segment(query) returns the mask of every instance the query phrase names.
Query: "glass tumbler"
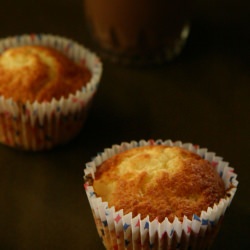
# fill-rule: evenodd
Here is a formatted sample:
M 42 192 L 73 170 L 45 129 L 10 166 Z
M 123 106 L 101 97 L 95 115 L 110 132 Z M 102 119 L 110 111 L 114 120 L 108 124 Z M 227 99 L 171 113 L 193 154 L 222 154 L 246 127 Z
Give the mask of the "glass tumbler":
M 84 8 L 85 18 L 89 33 L 101 56 L 115 62 L 119 62 L 127 64 L 151 64 L 160 63 L 171 60 L 177 56 L 182 50 L 188 37 L 190 28 L 190 0 L 83 0 Z

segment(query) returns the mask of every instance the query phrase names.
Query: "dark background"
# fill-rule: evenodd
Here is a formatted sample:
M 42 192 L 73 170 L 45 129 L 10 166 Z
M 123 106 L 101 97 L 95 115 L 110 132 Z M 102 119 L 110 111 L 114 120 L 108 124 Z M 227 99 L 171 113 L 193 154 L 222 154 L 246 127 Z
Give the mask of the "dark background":
M 125 67 L 104 61 L 104 72 L 101 84 L 84 128 L 78 137 L 68 144 L 50 151 L 37 153 L 20 151 L 0 145 L 0 249 L 103 249 L 97 234 L 85 193 L 82 187 L 82 179 L 84 164 L 105 147 L 125 141 L 154 138 L 180 140 L 197 144 L 215 152 L 229 162 L 238 174 L 239 188 L 225 218 L 222 228 L 212 249 L 221 249 L 240 250 L 249 249 L 249 225 L 250 221 L 249 184 L 250 167 L 249 162 L 250 70 L 250 5 L 248 0 L 233 1 L 225 0 L 194 0 L 192 28 L 189 40 L 183 52 L 175 61 L 159 67 L 140 69 Z M 86 34 L 84 27 L 82 0 L 63 0 L 59 1 L 39 0 L 35 1 L 27 0 L 20 1 L 3 0 L 0 7 L 0 38 L 26 33 L 50 33 L 68 37 L 91 47 L 91 42 Z

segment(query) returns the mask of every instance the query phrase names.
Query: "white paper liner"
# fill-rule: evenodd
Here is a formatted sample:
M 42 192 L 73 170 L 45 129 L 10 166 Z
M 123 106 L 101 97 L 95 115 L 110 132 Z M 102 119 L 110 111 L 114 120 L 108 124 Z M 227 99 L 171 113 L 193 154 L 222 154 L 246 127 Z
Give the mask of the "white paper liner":
M 52 47 L 58 50 L 77 63 L 81 64 L 85 64 L 92 74 L 90 81 L 80 90 L 75 93 L 70 94 L 67 98 L 62 97 L 60 100 L 53 99 L 52 101 L 39 103 L 36 101 L 32 103 L 28 101 L 22 105 L 10 99 L 6 99 L 0 95 L 0 112 L 1 116 L 0 125 L 0 141 L 10 146 L 19 147 L 26 149 L 38 150 L 50 148 L 56 144 L 61 144 L 60 136 L 66 132 L 60 130 L 59 124 L 62 120 L 62 117 L 69 120 L 79 119 L 80 125 L 74 128 L 76 131 L 66 139 L 62 139 L 63 143 L 67 141 L 79 131 L 84 121 L 88 108 L 89 104 L 93 97 L 98 87 L 102 73 L 102 64 L 97 56 L 86 48 L 71 39 L 66 38 L 49 34 L 27 34 L 16 36 L 0 39 L 0 54 L 7 49 L 12 47 L 16 47 L 24 45 L 40 45 Z M 30 138 L 30 128 L 33 128 L 35 124 L 39 124 L 41 129 L 44 127 L 44 133 L 40 131 L 40 139 L 34 138 Z M 50 137 L 55 137 L 52 141 Z M 73 118 L 74 114 L 76 118 Z
M 205 249 L 210 246 L 217 232 L 224 214 L 227 208 L 230 204 L 235 194 L 238 183 L 236 179 L 237 175 L 233 171 L 234 169 L 228 166 L 228 163 L 223 161 L 221 157 L 216 156 L 216 154 L 198 146 L 190 143 L 183 143 L 180 141 L 173 142 L 170 140 L 163 141 L 163 140 L 142 140 L 138 142 L 132 141 L 129 143 L 125 142 L 120 145 L 114 145 L 110 148 L 105 149 L 104 152 L 96 156 L 92 161 L 87 163 L 84 172 L 85 183 L 84 187 L 96 222 L 98 222 L 97 227 L 105 245 L 106 249 Z M 225 188 L 228 189 L 225 197 L 220 200 L 218 204 L 208 208 L 207 211 L 202 211 L 200 215 L 194 215 L 191 221 L 185 215 L 182 222 L 176 217 L 172 223 L 167 218 L 161 223 L 156 220 L 150 221 L 148 217 L 141 219 L 140 214 L 133 218 L 131 214 L 123 214 L 123 211 L 115 211 L 114 207 L 109 208 L 107 202 L 102 202 L 101 198 L 96 196 L 93 187 L 88 183 L 87 178 L 90 174 L 94 180 L 96 168 L 104 161 L 112 156 L 131 148 L 149 145 L 161 145 L 176 146 L 184 148 L 197 154 L 211 163 L 215 168 L 225 183 Z M 116 239 L 111 240 L 114 234 Z

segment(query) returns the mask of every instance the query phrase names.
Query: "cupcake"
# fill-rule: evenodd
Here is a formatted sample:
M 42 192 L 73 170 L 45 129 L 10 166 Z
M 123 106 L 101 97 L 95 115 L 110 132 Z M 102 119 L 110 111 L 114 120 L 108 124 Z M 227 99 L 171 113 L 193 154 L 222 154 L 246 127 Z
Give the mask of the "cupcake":
M 159 140 L 155 141 L 151 140 L 147 141 L 142 140 L 138 142 L 123 143 L 119 145 L 115 145 L 94 158 L 92 162 L 87 163 L 84 172 L 85 187 L 99 235 L 102 239 L 106 249 L 206 249 L 210 247 L 219 229 L 222 219 L 227 208 L 230 204 L 236 191 L 237 185 L 236 175 L 231 167 L 219 157 L 203 148 L 189 143 L 166 141 Z
M 83 125 L 92 99 L 98 87 L 102 71 L 102 65 L 99 59 L 96 55 L 74 41 L 62 37 L 51 35 L 44 35 L 33 34 L 11 37 L 0 40 L 0 142 L 13 147 L 32 151 L 49 149 L 57 145 L 62 144 L 67 142 L 79 133 Z

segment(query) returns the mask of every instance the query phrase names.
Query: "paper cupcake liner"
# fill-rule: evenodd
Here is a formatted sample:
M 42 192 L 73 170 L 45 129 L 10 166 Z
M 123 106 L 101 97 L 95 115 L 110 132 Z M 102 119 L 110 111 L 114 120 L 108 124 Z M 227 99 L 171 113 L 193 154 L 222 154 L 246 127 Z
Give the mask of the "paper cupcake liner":
M 222 157 L 216 156 L 216 154 L 198 146 L 190 143 L 182 143 L 181 141 L 173 142 L 170 140 L 150 140 L 148 141 L 142 140 L 138 142 L 132 141 L 129 143 L 125 142 L 120 145 L 114 145 L 110 148 L 105 149 L 102 153 L 95 157 L 92 161 L 87 163 L 84 170 L 85 188 L 88 199 L 91 207 L 98 232 L 103 241 L 106 249 L 191 249 L 207 249 L 212 243 L 218 231 L 225 212 L 227 208 L 230 204 L 235 194 L 238 183 L 234 169 L 228 165 L 228 162 L 223 161 Z M 150 221 L 149 217 L 141 218 L 140 214 L 133 218 L 131 213 L 125 215 L 122 210 L 116 211 L 114 207 L 109 207 L 107 202 L 103 202 L 101 198 L 96 196 L 95 191 L 88 180 L 90 179 L 95 179 L 96 168 L 104 161 L 112 156 L 129 149 L 136 147 L 146 146 L 147 145 L 162 145 L 182 147 L 199 155 L 210 162 L 215 168 L 224 182 L 227 191 L 225 197 L 220 199 L 219 203 L 202 212 L 198 215 L 194 214 L 192 220 L 184 216 L 182 222 L 176 217 L 172 223 L 166 218 L 161 223 L 156 220 Z
M 32 103 L 28 101 L 23 104 L 16 102 L 11 99 L 7 99 L 0 95 L 0 142 L 10 146 L 30 150 L 39 150 L 48 149 L 58 144 L 65 143 L 76 135 L 82 127 L 92 99 L 98 87 L 102 72 L 102 64 L 97 56 L 84 47 L 72 40 L 63 37 L 47 34 L 32 34 L 30 35 L 25 35 L 10 37 L 4 39 L 0 39 L 0 54 L 7 49 L 12 47 L 16 47 L 24 45 L 41 45 L 55 48 L 77 63 L 85 65 L 91 72 L 92 76 L 89 82 L 83 87 L 75 93 L 70 94 L 67 98 L 63 97 L 58 100 L 54 99 L 49 102 L 44 102 L 40 103 L 36 101 Z

